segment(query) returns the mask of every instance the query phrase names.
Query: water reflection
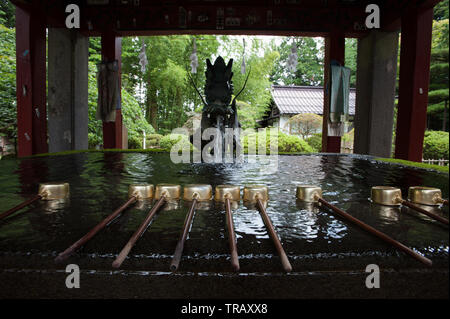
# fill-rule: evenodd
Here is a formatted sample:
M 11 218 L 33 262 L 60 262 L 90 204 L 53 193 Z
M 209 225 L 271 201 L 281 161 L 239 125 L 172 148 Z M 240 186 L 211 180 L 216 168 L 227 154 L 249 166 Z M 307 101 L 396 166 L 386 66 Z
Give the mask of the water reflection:
M 387 224 L 391 224 L 393 222 L 397 222 L 399 221 L 399 217 L 401 212 L 400 207 L 396 206 L 389 206 L 379 205 L 374 203 L 370 203 L 370 213 L 376 218 L 380 219 L 380 221 Z

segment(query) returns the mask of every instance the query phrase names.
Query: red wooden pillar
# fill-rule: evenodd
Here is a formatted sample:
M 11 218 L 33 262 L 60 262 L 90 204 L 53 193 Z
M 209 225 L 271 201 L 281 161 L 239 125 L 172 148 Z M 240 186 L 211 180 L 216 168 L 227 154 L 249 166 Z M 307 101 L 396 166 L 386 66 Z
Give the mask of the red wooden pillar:
M 430 67 L 431 40 L 433 15 L 433 8 L 421 12 L 411 9 L 402 16 L 401 33 L 400 72 L 399 95 L 395 149 L 395 158 L 403 159 L 418 162 L 422 162 L 423 143 L 426 124 Z
M 48 152 L 46 110 L 46 26 L 45 15 L 40 10 L 38 6 L 32 8 L 31 13 L 16 6 L 16 84 L 17 106 L 18 150 L 19 157 Z
M 122 117 L 121 108 L 116 111 L 116 118 L 115 122 L 103 122 L 103 145 L 104 149 L 123 149 L 122 134 L 123 119 Z M 102 33 L 101 41 L 102 49 L 102 57 L 103 61 L 111 62 L 117 60 L 119 64 L 119 74 L 121 74 L 121 38 L 117 37 L 112 32 Z M 121 81 L 119 75 L 119 87 L 121 87 Z
M 345 65 L 345 38 L 343 34 L 337 33 L 332 33 L 329 37 L 325 38 L 324 74 L 324 103 L 323 118 L 322 141 L 322 152 L 335 153 L 340 153 L 341 147 L 341 137 L 337 136 L 328 136 L 329 101 L 330 103 L 329 95 L 330 91 L 329 89 L 330 85 L 329 84 L 331 65 L 331 61 L 336 61 L 342 65 Z

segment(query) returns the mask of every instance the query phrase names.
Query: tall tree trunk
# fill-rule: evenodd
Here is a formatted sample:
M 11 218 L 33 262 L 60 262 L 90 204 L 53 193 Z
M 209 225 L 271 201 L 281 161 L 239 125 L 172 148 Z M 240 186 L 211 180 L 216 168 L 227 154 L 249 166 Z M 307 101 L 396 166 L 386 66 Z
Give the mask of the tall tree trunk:
M 176 107 L 178 111 L 177 122 L 177 127 L 181 127 L 184 123 L 183 122 L 183 114 L 182 97 L 182 93 L 180 88 L 177 88 L 176 95 Z
M 147 111 L 148 121 L 157 132 L 158 130 L 158 126 L 157 119 L 158 111 L 157 96 L 157 92 L 156 88 L 154 88 L 152 84 L 149 83 L 149 88 L 147 91 Z

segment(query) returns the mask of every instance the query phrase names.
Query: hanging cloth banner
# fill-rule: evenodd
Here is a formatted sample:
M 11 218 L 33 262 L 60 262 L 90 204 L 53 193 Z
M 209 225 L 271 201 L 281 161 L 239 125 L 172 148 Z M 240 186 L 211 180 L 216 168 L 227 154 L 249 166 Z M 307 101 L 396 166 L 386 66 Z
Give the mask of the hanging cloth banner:
M 191 64 L 190 63 L 191 69 L 191 73 L 195 74 L 196 72 L 197 74 L 197 69 L 199 64 L 198 63 L 197 48 L 196 44 L 196 40 L 194 37 L 193 42 L 193 50 L 191 56 L 190 54 L 190 58 Z
M 139 60 L 139 64 L 141 68 L 141 72 L 144 73 L 145 73 L 146 69 L 146 67 L 148 64 L 148 62 L 145 50 L 146 50 L 146 46 L 144 42 L 142 40 L 142 46 L 140 52 L 138 56 Z
M 119 73 L 118 60 L 111 62 L 103 62 L 97 65 L 98 71 L 97 75 L 98 93 L 98 102 L 96 115 L 96 119 L 105 122 L 115 122 L 116 114 L 116 109 L 120 109 L 121 107 L 119 84 Z
M 335 62 L 332 62 L 331 67 L 331 82 L 329 94 L 329 108 L 328 131 L 328 136 L 343 136 L 345 133 L 349 118 L 349 97 L 350 75 L 350 69 L 346 67 L 339 65 Z
M 287 66 L 289 70 L 290 71 L 295 74 L 296 70 L 297 72 L 298 57 L 297 46 L 295 42 L 294 42 L 291 48 L 291 52 L 289 55 L 288 59 Z
M 246 72 L 245 54 L 245 48 L 246 44 L 245 41 L 245 37 L 243 40 L 243 50 L 242 59 L 241 70 L 241 74 L 245 74 Z

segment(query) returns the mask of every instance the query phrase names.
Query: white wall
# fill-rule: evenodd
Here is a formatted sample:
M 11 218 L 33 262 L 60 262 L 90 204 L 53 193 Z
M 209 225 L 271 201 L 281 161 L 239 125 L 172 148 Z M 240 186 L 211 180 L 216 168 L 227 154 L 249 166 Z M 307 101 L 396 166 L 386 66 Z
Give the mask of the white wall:
M 285 115 L 281 115 L 280 117 L 280 121 L 279 126 L 280 130 L 284 133 L 289 134 L 289 125 L 287 125 L 287 124 L 289 120 L 290 116 Z

